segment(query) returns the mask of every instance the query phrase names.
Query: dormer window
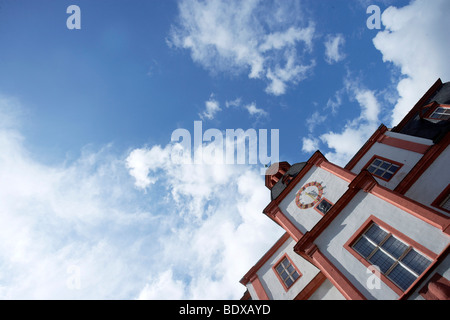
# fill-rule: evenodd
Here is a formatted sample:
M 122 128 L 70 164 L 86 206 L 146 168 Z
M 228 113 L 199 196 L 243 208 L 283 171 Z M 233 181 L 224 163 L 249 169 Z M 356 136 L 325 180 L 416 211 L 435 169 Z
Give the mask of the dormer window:
M 448 107 L 439 106 L 433 111 L 429 117 L 429 118 L 441 120 L 449 120 L 450 118 L 450 107 L 446 108 Z

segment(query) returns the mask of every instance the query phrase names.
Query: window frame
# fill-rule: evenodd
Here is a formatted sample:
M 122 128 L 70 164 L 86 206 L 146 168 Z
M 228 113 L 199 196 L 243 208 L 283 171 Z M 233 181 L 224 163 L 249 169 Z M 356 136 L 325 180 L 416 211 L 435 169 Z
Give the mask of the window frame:
M 450 213 L 450 210 L 446 209 L 441 206 L 443 202 L 449 198 L 450 196 L 450 183 L 438 196 L 431 204 L 431 206 L 432 206 L 447 213 Z
M 292 261 L 286 252 L 277 261 L 272 267 L 272 269 L 275 274 L 286 292 L 294 286 L 294 285 L 302 276 L 303 275 Z M 276 268 L 279 266 L 284 259 L 287 259 L 289 262 L 293 267 L 299 276 L 294 280 L 292 284 L 288 287 L 285 282 L 281 277 Z
M 412 250 L 414 250 L 429 260 L 430 263 L 421 274 L 419 274 L 409 287 L 404 290 L 392 280 L 382 272 L 377 273 L 383 282 L 391 289 L 400 296 L 409 290 L 415 283 L 421 279 L 434 264 L 438 255 L 405 235 L 385 222 L 372 215 L 366 220 L 344 245 L 344 248 L 349 252 L 360 262 L 367 268 L 373 265 L 372 263 L 368 261 L 369 255 L 367 259 L 357 252 L 353 247 L 373 224 L 377 225 L 389 234 L 402 242 L 408 247 L 400 257 L 395 259 L 395 261 L 389 269 L 392 271 L 402 258 L 408 254 Z M 377 246 L 381 246 L 384 243 L 382 242 Z M 372 255 L 376 250 L 374 249 Z
M 317 212 L 323 216 L 325 216 L 329 211 L 333 207 L 334 203 L 327 199 L 328 198 L 322 197 L 314 207 L 314 208 Z M 332 205 L 331 206 L 329 210 L 325 213 L 324 213 L 318 209 L 318 207 L 322 201 L 325 201 Z
M 388 182 L 399 172 L 403 165 L 403 164 L 384 157 L 378 156 L 379 155 L 374 155 L 366 164 L 363 168 L 368 171 L 371 175 L 375 177 Z M 376 173 L 372 173 L 368 170 L 369 168 L 376 159 L 381 160 L 381 161 L 390 163 L 394 165 L 398 166 L 398 168 L 396 172 L 392 174 L 392 176 L 388 179 L 385 178 L 375 174 Z M 387 170 L 384 170 L 386 171 L 382 173 L 384 174 Z
M 426 106 L 424 106 L 424 108 L 428 108 L 428 110 L 426 110 L 423 116 L 424 120 L 425 119 L 436 121 L 449 121 L 450 119 L 444 119 L 440 118 L 432 117 L 438 108 L 450 109 L 450 105 L 443 104 L 439 104 L 436 102 L 434 102 Z

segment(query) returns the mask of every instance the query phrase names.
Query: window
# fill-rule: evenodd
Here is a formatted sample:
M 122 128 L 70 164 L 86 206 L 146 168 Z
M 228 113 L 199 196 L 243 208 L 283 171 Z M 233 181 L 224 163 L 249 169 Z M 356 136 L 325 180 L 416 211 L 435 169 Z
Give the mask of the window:
M 391 179 L 401 166 L 401 164 L 397 163 L 391 161 L 386 159 L 382 159 L 381 157 L 375 157 L 370 161 L 368 167 L 367 165 L 367 170 L 372 174 L 378 177 L 387 181 Z
M 448 213 L 450 213 L 450 183 L 443 191 L 431 204 L 433 206 L 437 208 L 445 211 Z
M 431 263 L 429 259 L 417 251 L 411 246 L 403 242 L 393 235 L 373 222 L 369 227 L 358 239 L 353 245 L 352 248 L 367 261 L 371 264 L 379 267 L 382 274 L 404 291 L 420 276 Z
M 449 120 L 450 118 L 450 108 L 441 107 L 437 107 L 431 114 L 429 117 L 429 118 L 443 120 Z
M 284 256 L 281 261 L 275 266 L 275 270 L 285 289 L 287 289 L 293 285 L 293 284 L 300 276 L 299 272 L 297 270 L 291 262 L 287 257 L 288 256 Z
M 325 198 L 322 198 L 316 206 L 315 209 L 320 213 L 323 215 L 325 215 L 331 208 L 333 204 Z

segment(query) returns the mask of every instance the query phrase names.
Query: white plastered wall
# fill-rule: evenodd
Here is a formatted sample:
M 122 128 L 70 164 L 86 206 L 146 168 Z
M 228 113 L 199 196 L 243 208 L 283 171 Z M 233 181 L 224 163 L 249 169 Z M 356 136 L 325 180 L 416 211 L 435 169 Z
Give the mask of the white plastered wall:
M 281 202 L 278 206 L 288 219 L 293 222 L 296 227 L 303 233 L 310 230 L 323 216 L 313 208 L 301 209 L 295 204 L 295 198 L 298 191 L 304 184 L 314 181 L 321 183 L 324 188 L 323 197 L 335 204 L 348 187 L 348 182 L 321 168 L 313 166 L 310 170 Z
M 347 242 L 367 220 L 372 215 L 378 218 L 396 230 L 402 233 L 416 242 L 437 254 L 441 253 L 449 243 L 450 239 L 438 229 L 416 217 L 377 197 L 371 194 L 360 191 L 338 215 L 321 235 L 317 238 L 315 242 L 319 249 L 331 262 L 338 269 L 353 283 L 358 290 L 369 299 L 397 299 L 398 295 L 387 285 L 381 280 L 379 289 L 369 289 L 368 285 L 368 280 L 372 273 L 368 273 L 367 268 L 350 253 L 344 246 Z

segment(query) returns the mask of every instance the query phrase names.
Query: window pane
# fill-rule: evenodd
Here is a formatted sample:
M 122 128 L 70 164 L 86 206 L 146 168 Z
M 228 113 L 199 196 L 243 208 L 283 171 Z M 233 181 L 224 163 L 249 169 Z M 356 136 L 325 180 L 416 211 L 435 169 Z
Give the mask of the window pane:
M 440 206 L 442 208 L 448 210 L 450 210 L 450 195 L 448 196 L 447 197 L 444 201 L 443 200 Z
M 281 273 L 283 270 L 283 268 L 281 264 L 277 266 L 276 269 L 278 273 L 278 274 L 282 274 Z
M 426 258 L 414 250 L 411 250 L 401 261 L 415 272 L 420 275 L 430 264 L 431 262 Z
M 293 266 L 291 264 L 287 269 L 289 274 L 293 274 L 292 273 L 294 270 Z
M 377 244 L 379 244 L 388 234 L 388 233 L 381 229 L 378 225 L 374 224 L 366 231 L 365 235 Z
M 293 284 L 293 280 L 289 278 L 285 281 L 286 286 L 289 287 Z
M 388 172 L 387 172 L 385 173 L 384 173 L 382 177 L 388 180 L 393 176 L 393 174 Z
M 372 164 L 372 165 L 377 166 L 379 166 L 380 165 L 382 161 L 378 159 L 375 159 Z
M 375 171 L 376 167 L 372 166 L 371 165 L 368 169 L 369 172 L 372 173 Z
M 378 266 L 380 269 L 382 273 L 386 273 L 391 266 L 392 266 L 395 261 L 388 256 L 380 250 L 378 249 L 375 253 L 369 260 L 372 264 Z
M 385 169 L 387 169 L 390 165 L 390 163 L 386 162 L 384 162 L 380 167 L 380 168 Z
M 390 169 L 389 170 L 393 173 L 395 173 L 399 168 L 399 166 L 395 165 L 391 165 Z
M 299 275 L 296 271 L 292 274 L 292 277 L 295 281 L 299 276 Z
M 353 248 L 360 254 L 365 258 L 367 258 L 375 248 L 376 247 L 363 237 L 358 241 L 358 242 L 354 244 Z
M 403 243 L 392 236 L 390 236 L 386 242 L 381 247 L 391 254 L 397 259 L 404 253 L 407 248 L 408 250 L 408 246 Z
M 392 270 L 388 276 L 391 280 L 397 284 L 401 289 L 405 290 L 417 279 L 414 275 L 404 268 L 399 264 Z
M 383 170 L 379 169 L 377 170 L 376 170 L 374 174 L 378 176 L 380 176 L 385 172 Z
M 285 268 L 287 268 L 289 265 L 290 264 L 288 260 L 286 259 L 288 258 L 284 258 L 281 263 L 284 267 Z
M 288 276 L 288 275 L 284 270 L 280 275 L 283 280 L 285 280 Z

